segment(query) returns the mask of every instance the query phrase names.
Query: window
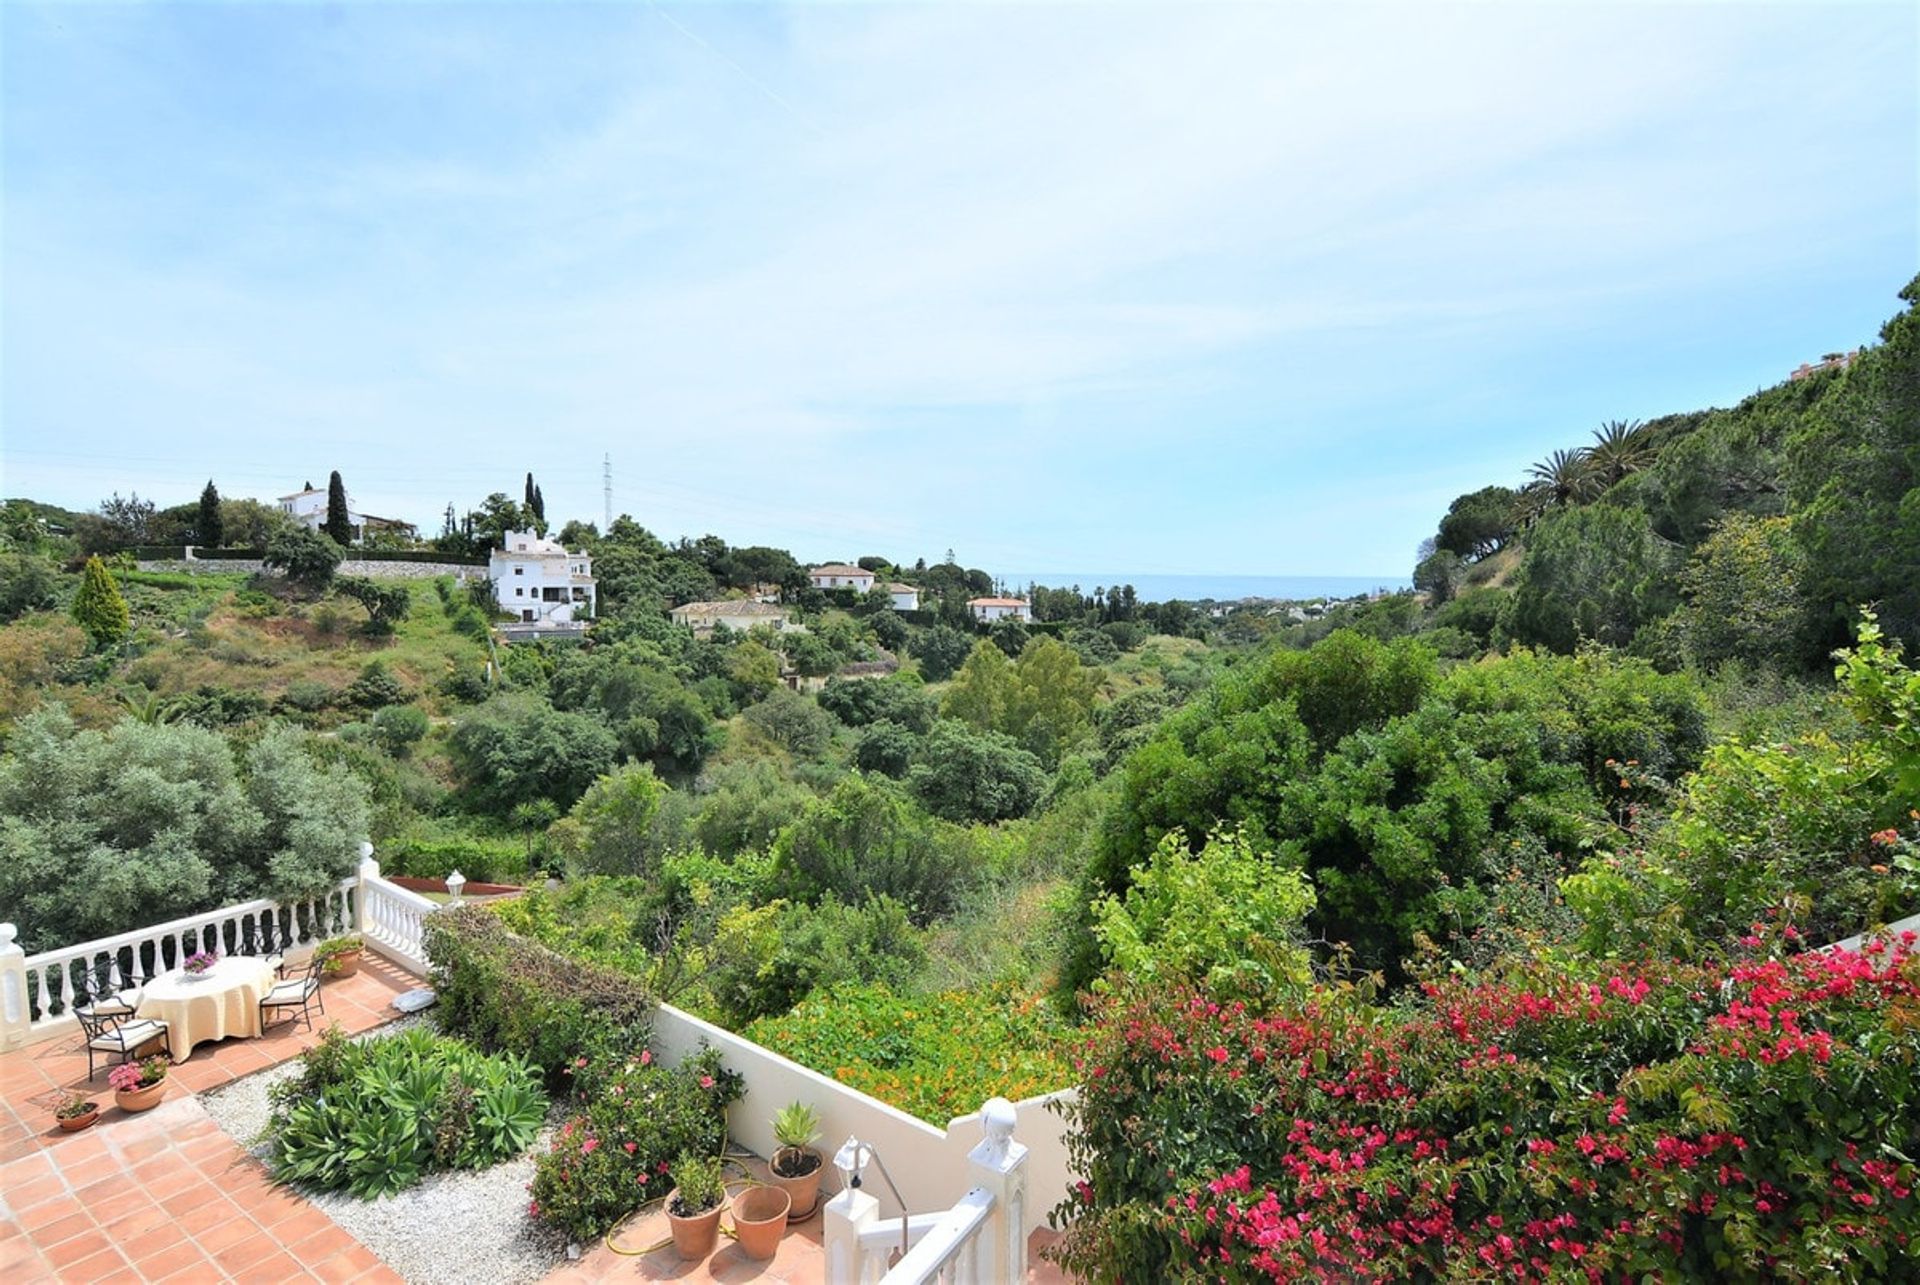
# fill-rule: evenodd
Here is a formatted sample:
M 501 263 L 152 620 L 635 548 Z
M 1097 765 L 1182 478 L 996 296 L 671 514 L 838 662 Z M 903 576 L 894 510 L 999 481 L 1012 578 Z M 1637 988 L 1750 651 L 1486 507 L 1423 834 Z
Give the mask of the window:
M 523 588 L 517 587 L 514 589 L 515 596 L 519 597 L 524 596 L 525 592 Z
M 517 576 L 524 574 L 524 568 L 520 566 L 515 566 L 513 569 L 514 574 Z

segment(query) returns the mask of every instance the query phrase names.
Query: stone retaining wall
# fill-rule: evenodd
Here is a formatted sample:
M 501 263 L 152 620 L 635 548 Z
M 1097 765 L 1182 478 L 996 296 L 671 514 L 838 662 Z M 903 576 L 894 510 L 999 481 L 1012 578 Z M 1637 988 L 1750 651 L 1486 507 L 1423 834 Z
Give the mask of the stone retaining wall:
M 458 580 L 486 577 L 488 568 L 462 564 L 380 561 L 345 559 L 339 565 L 335 574 L 379 579 L 429 579 L 448 574 Z M 139 571 L 184 572 L 191 574 L 238 573 L 260 573 L 263 569 L 262 561 L 255 559 L 198 559 L 144 560 L 135 563 Z

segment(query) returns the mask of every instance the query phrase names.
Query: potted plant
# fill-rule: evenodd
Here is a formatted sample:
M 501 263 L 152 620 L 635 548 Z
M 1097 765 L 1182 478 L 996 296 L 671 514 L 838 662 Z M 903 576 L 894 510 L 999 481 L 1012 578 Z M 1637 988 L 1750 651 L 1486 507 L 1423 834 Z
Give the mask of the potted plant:
M 349 935 L 330 939 L 315 947 L 313 958 L 318 965 L 322 976 L 330 979 L 349 976 L 356 974 L 360 965 L 362 942 L 358 936 Z
M 181 965 L 182 972 L 188 980 L 197 980 L 205 977 L 218 961 L 219 957 L 217 953 L 211 950 L 202 950 L 186 958 Z
M 726 1200 L 719 1159 L 682 1152 L 669 1168 L 675 1186 L 666 1199 L 666 1210 L 675 1248 L 684 1260 L 699 1260 L 712 1253 L 717 1243 L 719 1222 Z
M 817 1205 L 824 1168 L 823 1158 L 813 1145 L 820 1137 L 818 1112 L 796 1100 L 778 1112 L 772 1120 L 773 1132 L 778 1145 L 769 1162 L 771 1182 L 786 1192 L 790 1199 L 790 1219 L 797 1221 L 810 1217 Z
M 741 1250 L 751 1258 L 764 1260 L 774 1258 L 788 1223 L 792 1197 L 780 1186 L 756 1185 L 735 1196 L 731 1203 L 735 1235 Z
M 107 1079 L 114 1090 L 116 1106 L 126 1112 L 141 1112 L 157 1106 L 164 1094 L 169 1064 L 164 1056 L 155 1055 L 133 1062 L 124 1063 L 111 1069 Z
M 83 1130 L 94 1124 L 99 1114 L 98 1104 L 77 1093 L 71 1093 L 55 1109 L 54 1114 L 61 1130 L 71 1132 Z

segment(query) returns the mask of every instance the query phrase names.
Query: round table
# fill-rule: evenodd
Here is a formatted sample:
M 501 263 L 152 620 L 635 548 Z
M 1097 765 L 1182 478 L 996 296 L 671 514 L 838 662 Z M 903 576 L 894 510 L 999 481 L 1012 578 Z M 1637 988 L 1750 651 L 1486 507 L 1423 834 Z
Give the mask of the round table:
M 227 955 L 196 979 L 176 970 L 146 984 L 135 1016 L 166 1021 L 170 1051 L 175 1061 L 186 1059 L 195 1044 L 232 1037 L 255 1037 L 262 1031 L 259 1003 L 275 983 L 275 968 L 262 957 Z

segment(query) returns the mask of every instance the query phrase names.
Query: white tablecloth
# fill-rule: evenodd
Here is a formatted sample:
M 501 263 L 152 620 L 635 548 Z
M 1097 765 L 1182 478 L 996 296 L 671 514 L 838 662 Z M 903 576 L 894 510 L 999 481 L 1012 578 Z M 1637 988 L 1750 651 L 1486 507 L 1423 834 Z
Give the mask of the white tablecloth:
M 197 1043 L 232 1037 L 254 1037 L 261 1033 L 259 1002 L 275 983 L 275 969 L 265 959 L 249 956 L 223 956 L 200 978 L 190 978 L 178 970 L 148 982 L 135 1015 L 168 1022 L 170 1051 L 175 1060 L 185 1059 Z

